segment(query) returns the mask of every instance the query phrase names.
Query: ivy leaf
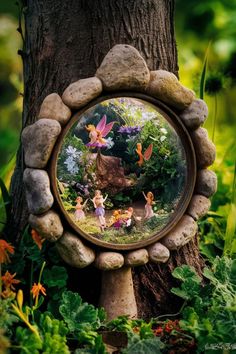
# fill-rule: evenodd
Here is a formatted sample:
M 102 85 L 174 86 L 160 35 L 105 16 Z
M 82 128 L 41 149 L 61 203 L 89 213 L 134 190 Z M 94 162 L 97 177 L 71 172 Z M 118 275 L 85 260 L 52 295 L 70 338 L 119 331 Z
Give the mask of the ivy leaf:
M 95 330 L 100 327 L 100 320 L 98 316 L 98 310 L 94 306 L 87 303 L 83 303 L 81 297 L 76 293 L 69 291 L 65 291 L 62 296 L 62 303 L 59 308 L 60 313 L 67 324 L 70 331 L 75 332 L 85 330 L 91 330 L 89 329 Z
M 46 268 L 43 273 L 43 283 L 49 287 L 55 287 L 60 288 L 65 287 L 67 283 L 68 275 L 66 269 L 63 267 L 54 265 L 51 269 L 48 269 Z
M 199 296 L 201 288 L 199 283 L 195 282 L 192 278 L 188 278 L 190 279 L 186 279 L 181 285 L 180 288 L 173 288 L 172 287 L 171 292 L 180 297 L 186 300 L 190 300 L 194 298 L 195 297 Z

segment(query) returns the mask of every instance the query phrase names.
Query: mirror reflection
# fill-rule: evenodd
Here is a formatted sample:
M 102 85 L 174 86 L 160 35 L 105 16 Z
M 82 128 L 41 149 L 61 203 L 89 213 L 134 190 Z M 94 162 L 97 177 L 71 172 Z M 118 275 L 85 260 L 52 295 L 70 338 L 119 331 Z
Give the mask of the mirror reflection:
M 67 132 L 58 155 L 57 168 L 57 187 L 64 213 L 69 217 L 72 225 L 93 239 L 98 239 L 104 242 L 114 244 L 130 244 L 145 240 L 157 234 L 172 220 L 178 209 L 178 205 L 185 191 L 187 170 L 186 155 L 180 138 L 173 127 L 154 105 L 141 99 L 126 97 L 120 97 L 103 101 L 84 112 Z

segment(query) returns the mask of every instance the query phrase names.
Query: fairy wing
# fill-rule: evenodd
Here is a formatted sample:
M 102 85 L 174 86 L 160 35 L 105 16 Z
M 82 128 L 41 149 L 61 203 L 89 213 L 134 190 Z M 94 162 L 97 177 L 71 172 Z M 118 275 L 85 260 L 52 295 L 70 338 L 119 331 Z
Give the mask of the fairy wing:
M 102 133 L 102 137 L 106 137 L 112 129 L 113 126 L 115 122 L 110 122 L 110 124 L 109 122 L 101 132 Z
M 150 159 L 153 151 L 153 144 L 151 143 L 146 150 L 143 155 L 144 159 L 147 161 Z
M 96 131 L 97 130 L 101 132 L 103 131 L 106 126 L 106 123 L 107 119 L 106 115 L 104 115 L 97 125 L 96 127 Z

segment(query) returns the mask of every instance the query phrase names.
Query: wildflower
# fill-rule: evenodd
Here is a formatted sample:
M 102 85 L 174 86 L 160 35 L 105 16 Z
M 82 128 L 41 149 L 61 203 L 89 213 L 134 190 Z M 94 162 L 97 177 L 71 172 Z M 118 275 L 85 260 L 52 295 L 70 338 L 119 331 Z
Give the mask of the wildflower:
M 167 132 L 166 128 L 160 128 L 160 130 L 162 133 L 162 134 L 166 135 L 167 133 Z
M 32 229 L 31 232 L 31 234 L 32 238 L 40 250 L 42 249 L 42 243 L 46 240 L 40 236 L 36 230 Z
M 114 143 L 111 137 L 110 137 L 106 139 L 106 145 L 107 149 L 111 149 L 114 145 Z
M 46 295 L 46 290 L 40 282 L 38 284 L 34 283 L 34 285 L 32 287 L 31 292 L 33 295 L 33 299 L 35 298 L 39 298 L 38 297 L 41 292 L 45 297 Z
M 6 289 L 16 290 L 15 289 L 14 284 L 19 284 L 20 282 L 20 280 L 14 279 L 16 275 L 16 273 L 12 274 L 10 272 L 6 271 L 4 275 L 2 277 L 2 281 Z
M 6 288 L 5 290 L 1 292 L 0 297 L 5 298 L 3 299 L 7 299 L 11 298 L 14 299 L 16 295 L 15 292 L 13 292 L 10 288 Z
M 141 126 L 137 125 L 138 126 L 121 126 L 118 131 L 118 132 L 128 134 L 137 133 L 141 131 Z
M 4 240 L 2 239 L 0 239 L 0 263 L 9 263 L 10 261 L 10 259 L 8 253 L 13 254 L 14 254 L 14 247 L 10 244 Z

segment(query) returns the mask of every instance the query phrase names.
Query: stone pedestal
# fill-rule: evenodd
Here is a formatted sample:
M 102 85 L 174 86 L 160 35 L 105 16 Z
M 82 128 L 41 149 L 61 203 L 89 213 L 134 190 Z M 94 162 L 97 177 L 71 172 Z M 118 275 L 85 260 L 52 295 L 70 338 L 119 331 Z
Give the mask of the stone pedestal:
M 134 293 L 133 282 L 132 278 L 131 267 L 123 267 L 116 270 L 103 271 L 102 277 L 102 281 L 101 294 L 99 304 L 102 307 L 104 307 L 107 313 L 107 319 L 111 320 L 118 316 L 123 315 L 127 315 L 131 318 L 137 318 L 137 307 L 135 298 Z

